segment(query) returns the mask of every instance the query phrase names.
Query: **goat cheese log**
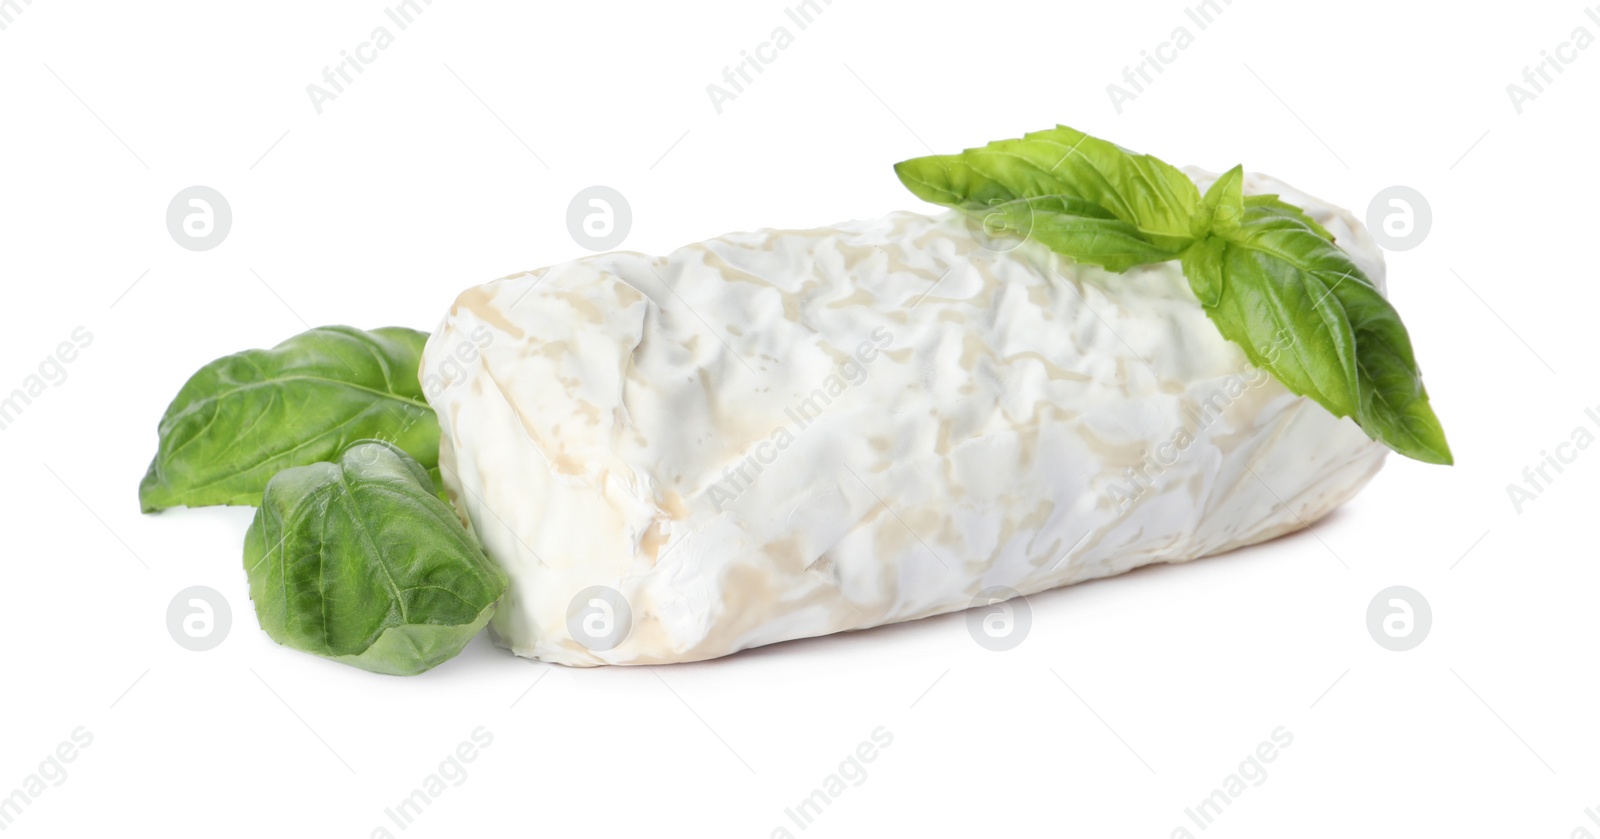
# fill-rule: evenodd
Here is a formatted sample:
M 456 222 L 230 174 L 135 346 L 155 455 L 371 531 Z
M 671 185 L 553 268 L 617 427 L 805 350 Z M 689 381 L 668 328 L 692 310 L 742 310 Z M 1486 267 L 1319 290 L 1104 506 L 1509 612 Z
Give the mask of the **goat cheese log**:
M 1259 542 L 1305 527 L 1354 495 L 1380 468 L 1388 448 L 1260 370 L 1208 320 L 1175 261 L 1114 274 L 1073 262 L 1032 241 L 992 239 L 963 215 L 899 213 L 812 230 L 739 232 L 654 257 L 625 251 L 598 255 L 481 285 L 463 292 L 426 345 L 421 376 L 442 428 L 441 465 L 447 494 L 511 583 L 490 627 L 498 642 L 520 655 L 573 666 L 697 661 L 771 643 L 919 618 L 969 607 L 981 592 L 1023 595 L 1160 562 L 1181 562 Z M 1383 258 L 1354 216 L 1267 177 L 1249 175 L 1245 193 L 1278 193 L 1323 225 L 1381 290 Z M 1215 177 L 1187 170 L 1203 190 Z

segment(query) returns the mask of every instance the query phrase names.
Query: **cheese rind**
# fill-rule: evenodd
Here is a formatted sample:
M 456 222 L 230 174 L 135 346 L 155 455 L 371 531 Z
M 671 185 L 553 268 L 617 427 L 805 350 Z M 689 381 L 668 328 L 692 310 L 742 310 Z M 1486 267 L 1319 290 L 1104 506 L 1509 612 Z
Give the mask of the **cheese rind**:
M 966 609 L 980 591 L 1000 586 L 1022 595 L 1159 562 L 1182 562 L 1304 528 L 1355 494 L 1381 466 L 1387 449 L 1249 364 L 1206 317 L 1175 262 L 1113 274 L 1062 258 L 1035 242 L 993 239 L 961 215 L 899 214 L 812 230 L 738 232 L 656 257 L 626 252 L 603 254 L 500 280 L 464 291 L 427 344 L 421 375 L 443 430 L 441 464 L 448 495 L 512 582 L 491 626 L 497 641 L 520 655 L 571 665 L 667 663 L 711 658 L 755 646 Z M 1325 226 L 1381 289 L 1382 255 L 1354 217 L 1267 177 L 1247 176 L 1246 193 L 1279 193 Z M 619 595 L 603 620 L 627 624 L 600 643 L 576 629 L 606 588 Z M 1212 176 L 1190 171 L 1202 189 Z

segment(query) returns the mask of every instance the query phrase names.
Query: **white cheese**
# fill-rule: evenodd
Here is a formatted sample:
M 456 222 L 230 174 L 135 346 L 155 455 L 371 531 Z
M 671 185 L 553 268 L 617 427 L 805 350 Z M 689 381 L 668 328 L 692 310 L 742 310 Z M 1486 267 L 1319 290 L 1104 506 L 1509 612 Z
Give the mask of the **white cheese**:
M 979 592 L 998 586 L 1026 594 L 1159 562 L 1180 562 L 1259 542 L 1306 526 L 1349 498 L 1380 468 L 1386 451 L 1352 423 L 1290 393 L 1218 334 L 1174 262 L 1115 274 L 1069 262 L 1036 243 L 990 240 L 960 215 L 898 214 L 811 230 L 741 232 L 679 249 L 665 257 L 612 252 L 498 280 L 463 292 L 426 347 L 422 377 L 443 429 L 441 460 L 448 494 L 511 582 L 491 626 L 496 639 L 517 654 L 568 665 L 647 664 L 705 659 L 764 644 L 912 619 L 968 607 Z M 1322 223 L 1381 288 L 1382 256 L 1353 216 L 1266 177 L 1249 176 L 1246 193 L 1279 193 Z M 619 644 L 593 642 L 611 621 L 627 630 Z M 610 608 L 594 604 L 593 586 L 618 593 Z M 598 621 L 576 639 L 568 621 Z M 1190 171 L 1203 188 L 1213 176 Z

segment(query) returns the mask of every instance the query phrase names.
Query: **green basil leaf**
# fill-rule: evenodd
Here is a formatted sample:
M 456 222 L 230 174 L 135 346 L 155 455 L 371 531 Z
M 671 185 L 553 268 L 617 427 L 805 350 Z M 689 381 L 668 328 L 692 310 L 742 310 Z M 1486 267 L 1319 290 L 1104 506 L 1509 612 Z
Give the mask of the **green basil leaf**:
M 1197 298 L 1208 311 L 1219 304 L 1223 291 L 1223 260 L 1227 242 L 1219 236 L 1208 236 L 1185 251 L 1181 258 L 1182 270 Z
M 1268 194 L 1247 196 L 1243 200 L 1245 212 L 1253 217 L 1276 214 L 1294 218 L 1312 229 L 1330 242 L 1335 241 L 1333 234 L 1307 215 L 1302 208 L 1284 201 L 1277 195 Z
M 198 370 L 182 388 L 160 421 L 158 450 L 140 486 L 140 506 L 147 513 L 175 506 L 250 505 L 257 503 L 269 479 L 284 468 L 329 460 L 351 442 L 365 438 L 382 438 L 396 443 L 430 470 L 438 465 L 439 427 L 418 380 L 418 365 L 427 333 L 395 327 L 367 331 L 331 325 L 301 333 L 268 350 L 250 350 L 218 359 Z
M 1203 196 L 1184 173 L 1151 156 L 1138 154 L 1064 126 L 956 153 L 916 158 L 895 165 L 897 176 L 917 196 L 979 217 L 986 232 L 1031 238 L 1072 259 L 1117 271 L 1178 258 L 1197 298 L 1225 337 L 1241 345 L 1253 363 L 1270 371 L 1292 392 L 1312 398 L 1337 416 L 1351 416 L 1369 435 L 1400 453 L 1426 462 L 1451 463 L 1450 449 L 1425 393 L 1406 330 L 1393 308 L 1320 224 L 1298 207 L 1274 195 L 1243 196 L 1243 169 L 1238 166 L 1219 176 Z
M 1167 261 L 1177 257 L 1179 252 L 1161 248 L 1151 243 L 1130 224 L 1109 216 L 1105 211 L 1080 199 L 1061 196 L 1044 196 L 997 203 L 984 212 L 972 212 L 989 234 L 1032 238 L 1056 252 L 1070 255 L 1076 262 L 1102 266 L 1114 272 L 1121 272 L 1136 266 Z
M 1247 201 L 1242 194 L 1243 171 L 1242 166 L 1237 166 L 1219 177 L 1206 192 L 1202 200 L 1202 213 L 1208 230 L 1221 234 L 1237 230 L 1244 218 Z
M 1249 212 L 1236 230 L 1212 237 L 1221 244 L 1193 248 L 1185 254 L 1184 269 L 1206 311 L 1223 335 L 1241 346 L 1253 364 L 1268 370 L 1292 392 L 1310 397 L 1337 416 L 1351 416 L 1370 436 L 1401 454 L 1429 463 L 1449 464 L 1453 461 L 1441 426 L 1430 405 L 1407 333 L 1396 311 L 1344 251 L 1299 219 L 1268 207 L 1266 212 Z
M 1080 200 L 1103 211 L 1102 215 L 1129 224 L 1132 233 L 1171 259 L 1205 234 L 1198 190 L 1182 172 L 1151 156 L 1138 154 L 1062 125 L 1012 140 L 1000 141 L 952 155 L 940 155 L 911 159 L 895 165 L 896 174 L 912 192 L 927 201 L 972 212 L 988 212 L 990 208 L 1021 199 L 1055 197 Z M 1075 259 L 1079 254 L 1062 251 Z
M 491 561 L 448 505 L 435 496 L 424 468 L 398 447 L 383 441 L 361 441 L 347 448 L 335 461 L 296 467 L 280 472 L 270 480 L 245 539 L 244 562 L 260 627 L 277 643 L 379 673 L 417 675 L 456 655 L 489 620 L 508 583 L 505 572 Z

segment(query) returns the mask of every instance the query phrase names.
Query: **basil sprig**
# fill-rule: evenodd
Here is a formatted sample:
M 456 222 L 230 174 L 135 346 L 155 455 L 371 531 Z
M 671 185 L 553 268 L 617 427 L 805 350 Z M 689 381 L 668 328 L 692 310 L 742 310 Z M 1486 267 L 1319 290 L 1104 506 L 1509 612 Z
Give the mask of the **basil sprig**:
M 175 506 L 255 505 L 259 508 L 245 537 L 245 566 L 260 626 L 278 643 L 378 673 L 409 675 L 423 672 L 457 654 L 485 625 L 506 590 L 507 578 L 439 494 L 440 428 L 419 381 L 419 363 L 428 334 L 398 326 L 365 331 L 340 325 L 311 329 L 267 350 L 249 350 L 209 362 L 186 382 L 160 422 L 158 451 L 140 486 L 140 504 L 147 513 Z
M 1269 371 L 1292 392 L 1312 399 L 1338 417 L 1351 417 L 1370 437 L 1401 454 L 1428 463 L 1451 464 L 1452 457 L 1441 426 L 1430 405 L 1404 324 L 1391 304 L 1322 226 L 1297 207 L 1273 195 L 1243 196 L 1240 166 L 1221 176 L 1204 195 L 1175 167 L 1063 126 L 955 154 L 915 158 L 895 165 L 897 176 L 917 197 L 983 218 L 985 229 L 1029 237 L 1076 261 L 1122 272 L 1139 265 L 1178 260 L 1204 310 L 1225 338 L 1241 346 L 1252 364 Z M 1292 349 L 1268 354 L 1260 349 L 1283 344 Z

